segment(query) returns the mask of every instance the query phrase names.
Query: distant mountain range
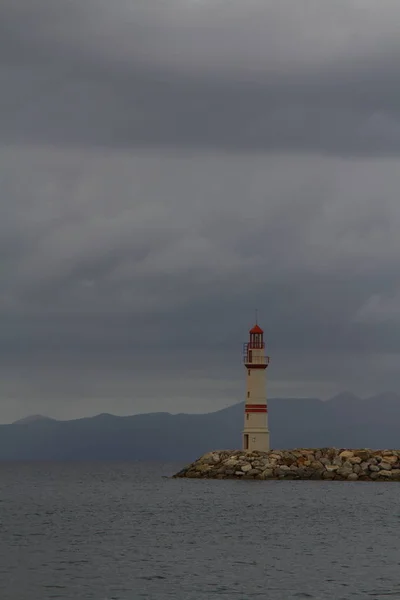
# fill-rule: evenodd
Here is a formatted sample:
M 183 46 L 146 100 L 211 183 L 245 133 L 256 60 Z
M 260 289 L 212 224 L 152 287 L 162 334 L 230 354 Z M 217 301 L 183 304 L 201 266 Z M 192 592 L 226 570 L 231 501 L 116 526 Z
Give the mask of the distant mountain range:
M 55 419 L 41 415 L 31 415 L 27 417 L 18 420 L 13 423 L 14 424 L 25 424 L 32 423 L 38 421 L 45 421 L 43 420 L 50 421 L 55 421 Z
M 198 415 L 186 414 L 152 413 L 125 417 L 103 414 L 93 417 L 67 421 L 59 421 L 39 415 L 35 415 L 8 425 L 0 425 L 0 460 L 141 460 L 186 462 L 193 460 L 205 452 L 214 449 L 232 449 L 241 447 L 241 433 L 243 425 L 243 402 L 216 412 Z M 349 393 L 342 393 L 328 401 L 309 398 L 293 399 L 269 399 L 269 420 L 271 435 L 271 443 L 274 448 L 319 447 L 333 446 L 344 447 L 400 448 L 400 394 L 385 393 L 366 399 L 361 399 Z

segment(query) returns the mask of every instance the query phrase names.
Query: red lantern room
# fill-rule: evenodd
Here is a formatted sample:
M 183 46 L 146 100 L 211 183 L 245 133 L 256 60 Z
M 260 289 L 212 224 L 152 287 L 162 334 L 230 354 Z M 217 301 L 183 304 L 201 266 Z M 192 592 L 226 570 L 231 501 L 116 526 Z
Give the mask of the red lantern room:
M 265 355 L 265 343 L 263 337 L 264 333 L 261 327 L 257 323 L 249 330 L 249 341 L 244 344 L 243 353 L 243 361 L 246 367 L 250 369 L 251 368 L 266 369 L 269 363 L 269 357 Z
M 250 341 L 249 339 L 248 347 L 251 349 L 261 349 L 265 347 L 265 344 L 263 340 L 263 336 L 264 332 L 263 331 L 259 326 L 257 323 L 249 332 L 250 336 Z

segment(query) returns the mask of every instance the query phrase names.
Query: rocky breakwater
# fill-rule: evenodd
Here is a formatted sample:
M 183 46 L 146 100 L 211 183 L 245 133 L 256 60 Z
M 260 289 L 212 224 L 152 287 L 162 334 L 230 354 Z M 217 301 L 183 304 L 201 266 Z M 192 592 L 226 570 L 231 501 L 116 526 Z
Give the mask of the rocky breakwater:
M 274 450 L 269 452 L 223 451 L 209 452 L 176 474 L 176 478 L 238 479 L 273 480 L 287 479 L 292 480 L 387 481 L 400 481 L 400 450 L 341 449 L 331 448 L 314 449 Z

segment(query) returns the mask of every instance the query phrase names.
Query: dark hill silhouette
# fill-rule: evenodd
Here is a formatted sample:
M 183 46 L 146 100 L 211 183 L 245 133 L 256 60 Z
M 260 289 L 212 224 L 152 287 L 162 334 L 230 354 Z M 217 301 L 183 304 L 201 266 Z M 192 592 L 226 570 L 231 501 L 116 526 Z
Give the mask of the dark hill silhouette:
M 57 421 L 46 417 L 23 420 L 13 424 L 0 426 L 0 460 L 121 460 L 192 461 L 206 451 L 219 448 L 232 449 L 240 447 L 243 422 L 243 402 L 216 412 L 198 415 L 188 414 L 151 413 L 125 417 L 103 414 L 92 417 L 68 421 Z M 343 393 L 325 402 L 313 398 L 291 399 L 269 399 L 269 415 L 272 447 L 279 448 L 337 446 L 342 447 L 400 448 L 400 396 L 392 393 L 385 393 L 366 399 L 361 399 L 351 394 Z

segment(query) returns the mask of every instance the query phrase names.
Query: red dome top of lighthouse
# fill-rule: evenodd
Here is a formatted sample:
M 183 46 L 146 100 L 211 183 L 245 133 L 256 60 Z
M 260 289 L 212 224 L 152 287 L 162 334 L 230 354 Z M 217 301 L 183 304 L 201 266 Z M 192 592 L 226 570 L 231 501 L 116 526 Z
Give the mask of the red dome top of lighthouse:
M 260 328 L 258 324 L 257 324 L 248 332 L 251 334 L 262 334 L 264 333 L 262 329 Z

